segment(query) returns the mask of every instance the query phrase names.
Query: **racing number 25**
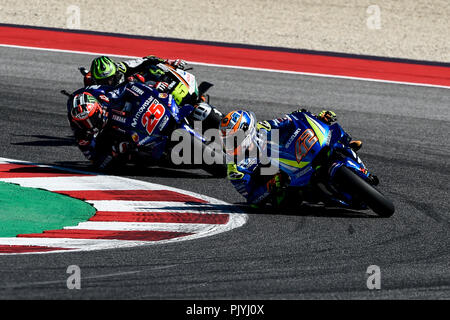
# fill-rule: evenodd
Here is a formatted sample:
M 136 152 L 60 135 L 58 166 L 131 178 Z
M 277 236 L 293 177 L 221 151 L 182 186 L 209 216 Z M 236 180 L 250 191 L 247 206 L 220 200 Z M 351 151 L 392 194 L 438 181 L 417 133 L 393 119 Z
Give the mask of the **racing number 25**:
M 146 127 L 148 134 L 151 134 L 158 123 L 164 114 L 165 113 L 165 109 L 163 105 L 162 105 L 155 99 L 149 107 L 146 112 L 143 116 L 141 121 L 143 126 Z
M 296 159 L 299 164 L 301 161 L 307 154 L 314 144 L 318 141 L 318 137 L 315 134 L 312 129 L 306 129 L 301 135 L 296 142 L 295 147 L 296 155 Z

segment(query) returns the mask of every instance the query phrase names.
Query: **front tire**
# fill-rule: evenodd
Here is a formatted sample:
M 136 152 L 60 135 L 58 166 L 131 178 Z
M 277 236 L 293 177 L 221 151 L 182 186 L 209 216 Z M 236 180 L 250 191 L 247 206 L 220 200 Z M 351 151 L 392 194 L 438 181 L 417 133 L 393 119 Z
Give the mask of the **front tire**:
M 357 175 L 348 168 L 342 165 L 337 171 L 335 175 L 335 183 L 345 191 L 356 197 L 368 205 L 367 206 L 380 216 L 385 217 L 391 217 L 395 211 L 394 203 L 388 199 L 380 192 Z
M 206 163 L 202 165 L 202 169 L 209 173 L 217 178 L 223 178 L 227 176 L 227 172 L 226 159 L 225 154 L 221 150 L 219 151 L 216 144 L 216 148 L 211 147 L 213 146 L 211 145 L 217 142 L 213 142 L 208 144 L 202 143 L 201 149 L 203 154 L 208 154 L 212 156 L 210 157 L 215 159 L 214 163 L 210 164 L 206 164 Z M 201 143 L 198 140 L 197 143 Z

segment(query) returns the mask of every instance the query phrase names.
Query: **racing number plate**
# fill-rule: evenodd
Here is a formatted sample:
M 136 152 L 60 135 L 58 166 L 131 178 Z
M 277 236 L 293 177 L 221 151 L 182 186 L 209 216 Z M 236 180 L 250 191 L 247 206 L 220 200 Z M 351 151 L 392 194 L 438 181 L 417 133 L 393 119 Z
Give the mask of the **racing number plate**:
M 156 98 L 148 108 L 146 112 L 142 117 L 141 123 L 146 129 L 146 130 L 150 136 L 158 123 L 165 113 L 165 107 L 159 103 L 159 102 Z
M 173 96 L 177 104 L 180 104 L 183 99 L 189 92 L 188 88 L 181 82 L 175 87 L 175 88 L 172 93 Z
M 296 157 L 297 162 L 300 163 L 303 158 L 307 155 L 309 151 L 312 147 L 318 140 L 318 138 L 315 134 L 313 130 L 309 129 L 306 129 L 297 140 L 295 145 Z

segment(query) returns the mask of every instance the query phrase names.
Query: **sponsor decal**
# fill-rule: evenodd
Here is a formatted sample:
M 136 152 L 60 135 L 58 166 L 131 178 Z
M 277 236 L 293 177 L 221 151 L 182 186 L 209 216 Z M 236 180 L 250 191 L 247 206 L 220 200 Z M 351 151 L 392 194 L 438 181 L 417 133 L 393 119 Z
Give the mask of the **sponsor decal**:
M 145 101 L 136 113 L 135 117 L 134 117 L 131 125 L 133 126 L 131 127 L 136 127 L 138 120 L 141 116 L 144 111 L 153 101 L 153 100 L 157 100 L 152 97 L 151 97 Z
M 292 143 L 297 135 L 302 131 L 300 130 L 302 129 L 298 128 L 289 139 L 285 145 L 286 150 L 288 147 L 289 149 L 289 147 Z
M 168 97 L 168 94 L 166 93 L 160 93 L 158 97 L 162 99 L 164 99 Z
M 137 143 L 139 140 L 139 136 L 135 131 L 132 135 L 132 140 Z
M 167 123 L 169 119 L 170 118 L 166 115 L 161 122 L 158 128 L 159 128 L 160 131 L 162 131 Z
M 309 166 L 302 169 L 298 172 L 298 173 L 293 176 L 297 179 L 298 179 L 305 175 L 311 171 L 312 171 L 313 168 L 310 166 Z
M 154 138 L 152 136 L 148 136 L 138 142 L 137 143 L 138 146 L 140 146 L 144 145 L 152 139 Z
M 131 90 L 135 92 L 139 95 L 143 95 L 144 93 L 144 91 L 136 86 L 134 84 L 131 88 Z
M 254 200 L 254 203 L 258 203 L 264 200 L 270 193 L 271 192 L 266 192 Z
M 114 120 L 125 124 L 127 119 L 124 117 L 123 117 L 116 115 L 112 115 L 112 119 Z
M 169 84 L 168 89 L 170 91 L 171 91 L 177 83 L 176 81 L 173 81 Z

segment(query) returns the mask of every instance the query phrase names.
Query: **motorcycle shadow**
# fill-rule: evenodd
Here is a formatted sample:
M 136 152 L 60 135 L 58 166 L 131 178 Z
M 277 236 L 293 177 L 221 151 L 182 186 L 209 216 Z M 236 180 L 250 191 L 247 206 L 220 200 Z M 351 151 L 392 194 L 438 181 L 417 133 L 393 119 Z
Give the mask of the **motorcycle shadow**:
M 18 142 L 11 142 L 11 145 L 27 146 L 50 147 L 71 146 L 75 146 L 76 144 L 72 136 L 68 136 L 64 138 L 55 136 L 43 135 L 23 135 L 13 134 L 13 136 L 17 137 L 21 137 L 34 138 L 38 140 Z
M 380 218 L 379 216 L 369 210 L 355 210 L 339 207 L 331 207 L 320 204 L 304 203 L 295 208 L 274 208 L 269 206 L 261 208 L 252 208 L 245 204 L 239 204 L 239 208 L 248 214 L 256 214 L 293 216 L 310 217 L 337 218 L 349 218 L 353 219 L 358 218 L 371 219 L 376 218 Z
M 167 178 L 172 178 L 176 179 L 180 178 L 193 179 L 215 179 L 215 177 L 199 168 L 194 168 L 187 166 L 172 167 L 170 166 L 154 166 L 128 165 L 122 166 L 106 172 L 100 172 L 93 167 L 87 161 L 58 161 L 51 164 L 58 166 L 95 174 L 103 174 L 121 176 L 144 177 Z
M 122 167 L 115 170 L 112 173 L 116 175 L 131 176 L 163 178 L 170 178 L 177 179 L 181 178 L 194 179 L 215 179 L 215 177 L 199 168 L 194 168 L 181 166 L 177 167 L 163 166 L 144 166 L 134 165 L 136 166 L 131 165 L 131 166 Z

